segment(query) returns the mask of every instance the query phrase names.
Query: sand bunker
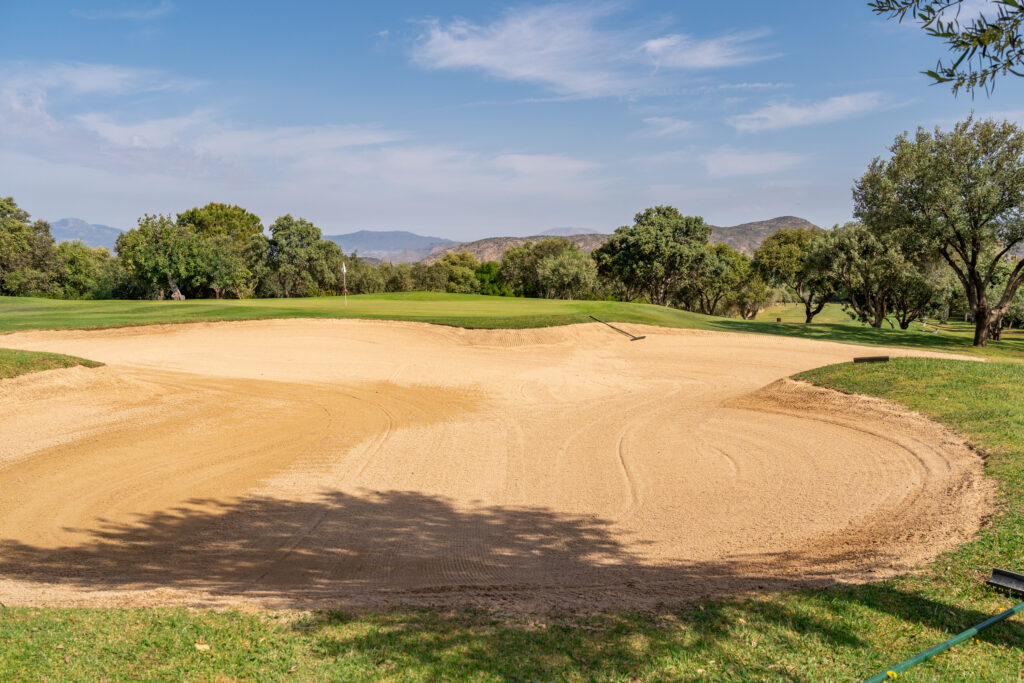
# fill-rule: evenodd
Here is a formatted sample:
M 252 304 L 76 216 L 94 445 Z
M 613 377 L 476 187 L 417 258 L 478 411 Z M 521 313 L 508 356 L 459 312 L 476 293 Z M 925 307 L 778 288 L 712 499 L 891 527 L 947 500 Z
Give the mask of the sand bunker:
M 513 610 L 590 610 L 656 607 L 738 592 L 861 580 L 906 571 L 973 536 L 992 498 L 978 456 L 940 426 L 877 401 L 847 396 L 781 379 L 793 373 L 880 350 L 795 339 L 631 327 L 648 338 L 635 343 L 598 324 L 522 331 L 471 331 L 413 323 L 283 320 L 152 327 L 88 332 L 32 332 L 2 337 L 2 346 L 69 353 L 105 362 L 104 368 L 51 371 L 0 382 L 0 597 L 8 605 L 257 604 L 270 607 L 478 606 Z

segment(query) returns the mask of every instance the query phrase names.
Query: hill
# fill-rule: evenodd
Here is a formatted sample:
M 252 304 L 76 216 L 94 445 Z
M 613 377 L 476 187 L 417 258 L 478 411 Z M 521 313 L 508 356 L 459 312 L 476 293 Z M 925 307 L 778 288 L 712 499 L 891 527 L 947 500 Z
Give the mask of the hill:
M 569 237 L 577 235 L 595 234 L 599 234 L 598 231 L 579 227 L 556 227 L 544 231 L 538 234 L 544 236 L 554 236 Z
M 751 222 L 729 227 L 713 227 L 712 233 L 709 239 L 710 243 L 724 243 L 736 249 L 749 255 L 766 239 L 779 230 L 785 228 L 803 228 L 821 231 L 820 227 L 802 218 L 793 216 L 783 216 L 761 221 Z
M 815 230 L 822 229 L 802 218 L 791 216 L 784 216 L 767 220 L 753 222 L 727 227 L 713 227 L 709 242 L 714 243 L 725 243 L 749 255 L 768 237 L 783 228 L 805 228 Z M 555 232 L 564 229 L 553 229 L 539 235 L 527 237 L 493 237 L 465 243 L 452 243 L 446 247 L 437 249 L 423 258 L 424 262 L 431 263 L 438 261 L 446 254 L 466 251 L 472 254 L 480 261 L 495 261 L 500 260 L 505 250 L 530 242 L 534 242 L 554 236 Z M 602 244 L 610 235 L 600 233 L 588 232 L 580 234 L 561 235 L 578 246 L 588 254 Z
M 435 251 L 422 260 L 426 263 L 433 263 L 441 259 L 448 253 L 468 252 L 472 254 L 480 261 L 499 261 L 506 250 L 528 243 L 552 238 L 551 234 L 525 237 L 495 237 L 464 243 L 457 243 L 439 250 Z M 607 239 L 609 235 L 593 233 L 595 234 L 582 234 L 564 237 L 588 254 L 599 246 Z
M 70 217 L 55 221 L 50 224 L 52 235 L 57 242 L 68 241 L 79 239 L 88 246 L 95 247 L 105 247 L 113 251 L 118 236 L 123 232 L 119 229 L 99 224 L 91 224 L 79 218 Z
M 418 261 L 428 256 L 434 251 L 456 243 L 451 240 L 437 237 L 420 235 L 405 231 L 375 231 L 361 230 L 356 232 L 338 235 L 323 235 L 324 239 L 332 241 L 339 245 L 346 254 L 357 252 L 360 257 L 369 257 L 397 263 Z

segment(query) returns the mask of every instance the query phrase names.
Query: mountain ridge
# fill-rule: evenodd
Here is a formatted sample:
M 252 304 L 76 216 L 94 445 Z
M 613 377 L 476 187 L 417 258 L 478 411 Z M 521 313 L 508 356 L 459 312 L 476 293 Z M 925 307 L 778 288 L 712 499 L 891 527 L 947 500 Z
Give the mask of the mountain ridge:
M 709 243 L 724 243 L 748 255 L 752 255 L 753 251 L 768 237 L 783 228 L 800 228 L 818 231 L 823 229 L 803 218 L 793 216 L 781 216 L 770 219 L 723 227 L 713 225 Z M 466 251 L 472 254 L 480 261 L 498 261 L 505 250 L 531 242 L 552 238 L 551 234 L 542 234 L 526 237 L 492 237 L 470 242 L 455 243 L 427 254 L 422 260 L 426 263 L 433 263 L 443 258 L 445 254 Z M 587 254 L 601 245 L 610 234 L 592 233 L 563 236 Z
M 50 223 L 51 234 L 57 242 L 70 241 L 78 239 L 90 247 L 105 247 L 113 252 L 117 237 L 124 231 L 110 226 L 99 224 L 92 224 L 82 219 L 73 217 L 66 217 Z

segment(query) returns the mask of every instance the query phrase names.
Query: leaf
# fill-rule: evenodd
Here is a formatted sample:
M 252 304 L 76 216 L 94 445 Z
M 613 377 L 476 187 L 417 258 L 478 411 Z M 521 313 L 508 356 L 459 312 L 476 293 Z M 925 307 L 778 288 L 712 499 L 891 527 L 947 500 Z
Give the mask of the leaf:
M 195 649 L 199 651 L 208 651 L 212 648 L 209 644 L 202 642 L 196 642 L 194 645 Z

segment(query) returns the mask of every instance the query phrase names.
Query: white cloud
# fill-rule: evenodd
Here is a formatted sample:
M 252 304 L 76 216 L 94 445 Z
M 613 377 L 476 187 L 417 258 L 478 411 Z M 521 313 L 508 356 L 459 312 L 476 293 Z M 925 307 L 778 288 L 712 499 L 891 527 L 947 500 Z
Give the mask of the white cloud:
M 132 117 L 93 112 L 58 116 L 48 105 L 48 92 L 67 88 L 66 78 L 52 78 L 50 88 L 0 88 L 0 155 L 7 161 L 0 170 L 0 183 L 32 212 L 51 218 L 76 215 L 128 228 L 142 212 L 169 212 L 214 200 L 239 203 L 270 219 L 289 211 L 314 220 L 326 230 L 369 229 L 398 225 L 460 237 L 452 230 L 481 229 L 515 232 L 529 215 L 541 227 L 580 220 L 579 205 L 596 206 L 616 194 L 606 178 L 597 177 L 598 163 L 565 155 L 512 150 L 487 154 L 447 145 L 417 145 L 407 133 L 373 125 L 253 126 L 232 120 L 209 108 L 171 117 Z M 89 89 L 120 93 L 122 81 L 115 79 Z M 130 89 L 121 99 L 131 102 Z
M 780 102 L 771 103 L 751 113 L 732 117 L 728 122 L 738 130 L 745 132 L 752 132 L 832 122 L 878 109 L 885 104 L 885 97 L 881 92 L 871 91 L 832 97 L 822 101 L 801 105 L 796 105 Z
M 643 44 L 642 50 L 656 67 L 683 69 L 704 69 L 736 66 L 771 58 L 777 56 L 757 53 L 751 50 L 751 43 L 770 34 L 767 30 L 752 31 L 703 40 L 699 40 L 686 35 L 675 34 L 649 40 Z
M 148 21 L 165 16 L 174 10 L 174 3 L 170 0 L 161 0 L 157 5 L 149 7 L 131 7 L 119 10 L 72 10 L 75 16 L 88 19 L 122 19 Z
M 696 127 L 695 122 L 669 117 L 649 117 L 643 119 L 643 123 L 647 126 L 647 134 L 656 137 L 673 137 L 691 133 Z
M 62 91 L 74 95 L 102 94 L 107 95 L 147 92 L 189 90 L 201 84 L 197 81 L 172 77 L 161 71 L 100 64 L 72 62 L 61 62 L 42 65 L 8 62 L 0 66 L 0 89 L 10 89 L 27 92 Z
M 803 163 L 807 159 L 804 155 L 788 152 L 745 152 L 726 147 L 722 147 L 711 153 L 703 156 L 702 159 L 709 175 L 713 177 L 730 177 L 776 173 L 791 169 Z
M 436 20 L 428 22 L 426 31 L 413 48 L 413 60 L 427 69 L 476 69 L 499 79 L 540 84 L 560 94 L 584 97 L 629 95 L 665 87 L 669 81 L 657 70 L 697 70 L 739 65 L 770 58 L 755 49 L 753 42 L 767 34 L 762 31 L 699 40 L 685 35 L 645 36 L 634 30 L 613 30 L 600 27 L 599 22 L 614 13 L 609 6 L 557 4 L 540 7 L 526 7 L 510 10 L 501 19 L 484 26 L 460 19 L 444 24 Z

